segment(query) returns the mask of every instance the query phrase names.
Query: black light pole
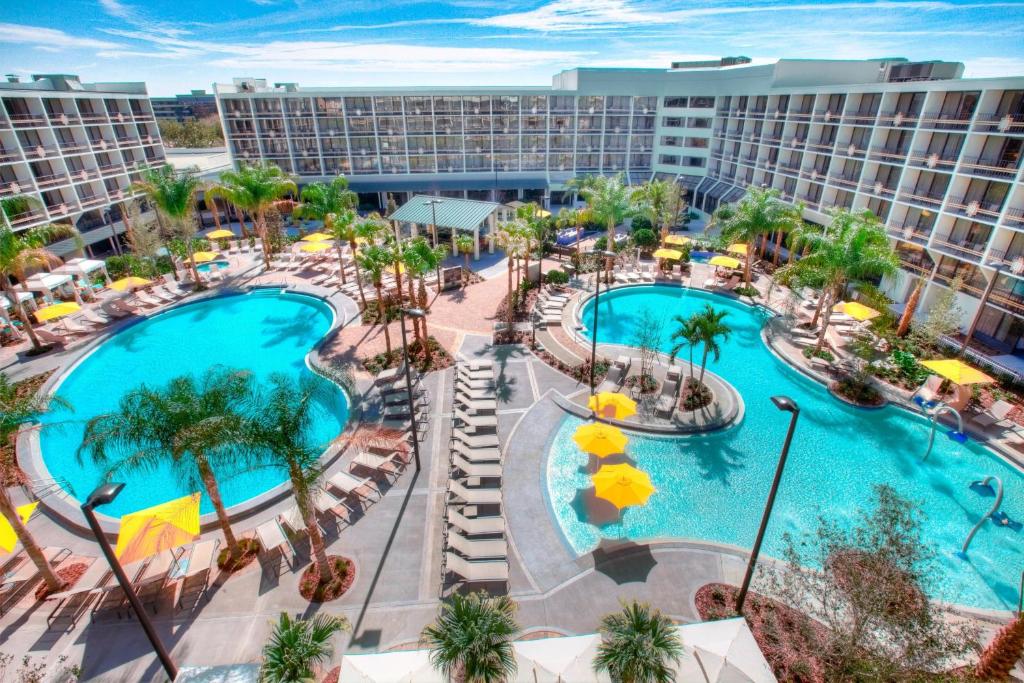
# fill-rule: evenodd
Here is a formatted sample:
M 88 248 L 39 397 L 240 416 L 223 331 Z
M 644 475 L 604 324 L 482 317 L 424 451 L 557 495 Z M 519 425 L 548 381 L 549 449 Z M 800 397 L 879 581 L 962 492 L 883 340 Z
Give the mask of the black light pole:
M 738 613 L 742 613 L 746 596 L 750 586 L 764 536 L 767 527 L 788 455 L 796 424 L 800 411 L 798 405 L 788 397 L 779 395 L 770 397 L 776 407 L 791 414 L 789 426 L 762 518 L 758 532 L 747 567 L 745 575 L 736 603 L 736 609 Z
M 412 429 L 414 458 L 417 472 L 421 470 L 421 465 L 418 434 L 418 426 L 412 384 L 405 321 L 406 315 L 415 319 L 424 317 L 423 310 L 416 308 L 405 309 L 400 307 L 400 323 L 403 353 L 403 360 L 405 367 L 405 376 L 407 392 L 407 397 Z
M 125 574 L 102 530 L 93 510 L 100 505 L 108 504 L 114 500 L 124 487 L 125 483 L 107 483 L 95 489 L 80 507 L 101 548 L 106 559 L 137 616 L 144 631 L 163 667 L 172 682 L 177 678 L 177 668 L 155 630 L 129 579 Z
M 436 212 L 436 205 L 443 201 L 439 199 L 429 199 L 426 203 L 430 205 L 432 214 L 432 228 L 433 246 L 437 248 L 437 235 Z
M 595 392 L 595 375 L 598 316 L 600 285 L 600 272 L 598 272 L 595 281 L 595 292 L 594 319 L 591 333 L 592 339 L 592 352 L 590 374 L 590 393 L 592 397 Z M 611 256 L 614 259 L 615 253 L 608 250 L 596 250 L 592 253 L 605 257 Z

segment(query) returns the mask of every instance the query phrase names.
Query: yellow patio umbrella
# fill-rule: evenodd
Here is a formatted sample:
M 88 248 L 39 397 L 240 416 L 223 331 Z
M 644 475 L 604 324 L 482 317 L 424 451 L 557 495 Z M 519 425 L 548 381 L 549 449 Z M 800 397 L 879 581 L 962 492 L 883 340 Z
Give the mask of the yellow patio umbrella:
M 5 517 L 0 516 L 0 548 L 5 552 L 10 553 L 18 542 L 18 539 L 12 527 Z M 39 504 L 37 501 L 20 506 L 16 508 L 16 513 L 23 524 L 27 524 L 29 519 Z
M 609 501 L 619 509 L 629 506 L 643 505 L 656 490 L 650 480 L 648 474 L 626 463 L 602 466 L 599 471 L 592 476 L 596 497 Z
M 193 494 L 126 515 L 122 517 L 115 554 L 123 564 L 129 564 L 166 550 L 180 546 L 198 539 L 200 534 L 199 517 L 200 493 Z
M 205 238 L 210 240 L 214 240 L 231 239 L 235 238 L 235 234 L 231 231 L 226 229 L 219 229 L 211 232 L 206 235 Z
M 546 218 L 551 216 L 551 212 L 543 209 L 539 209 L 536 214 L 537 216 L 542 218 Z
M 958 359 L 943 359 L 941 360 L 930 360 L 920 362 L 924 367 L 958 385 L 986 384 L 996 382 L 991 377 Z
M 691 239 L 687 237 L 679 235 L 669 235 L 664 239 L 665 244 L 677 245 L 682 246 L 690 243 Z
M 637 413 L 637 405 L 635 401 L 623 394 L 615 392 L 601 392 L 590 397 L 588 402 L 588 406 L 591 410 L 603 416 L 608 408 L 614 408 L 614 418 L 620 420 L 633 415 Z
M 133 276 L 129 276 L 117 280 L 111 283 L 109 288 L 119 291 L 129 291 L 152 284 L 152 281 L 144 278 Z
M 214 252 L 202 251 L 193 253 L 193 263 L 204 263 L 213 261 L 217 259 L 219 255 Z
M 709 265 L 735 269 L 740 267 L 741 263 L 739 260 L 732 257 L 719 255 L 713 257 L 708 261 Z
M 332 245 L 325 242 L 310 242 L 299 246 L 300 250 L 304 252 L 313 253 L 320 252 L 331 249 Z
M 404 263 L 399 263 L 399 274 L 405 274 L 406 268 Z M 394 265 L 386 267 L 387 272 L 394 274 L 395 270 Z
M 726 250 L 729 253 L 745 256 L 747 255 L 748 245 L 744 243 L 735 243 L 728 246 Z
M 833 311 L 844 313 L 859 321 L 863 321 L 870 320 L 882 314 L 878 311 L 858 302 L 840 302 L 833 307 Z
M 610 455 L 624 452 L 628 439 L 621 430 L 613 426 L 602 423 L 588 423 L 578 428 L 573 437 L 574 442 L 583 450 L 593 454 L 600 458 Z
M 331 235 L 320 232 L 314 232 L 302 238 L 302 241 L 309 242 L 323 242 L 335 239 Z
M 682 252 L 678 250 L 665 248 L 660 248 L 655 250 L 652 255 L 656 258 L 660 259 L 679 260 L 682 256 Z
M 81 310 L 81 306 L 74 302 L 63 302 L 46 306 L 35 311 L 35 317 L 39 322 L 43 322 L 65 316 Z

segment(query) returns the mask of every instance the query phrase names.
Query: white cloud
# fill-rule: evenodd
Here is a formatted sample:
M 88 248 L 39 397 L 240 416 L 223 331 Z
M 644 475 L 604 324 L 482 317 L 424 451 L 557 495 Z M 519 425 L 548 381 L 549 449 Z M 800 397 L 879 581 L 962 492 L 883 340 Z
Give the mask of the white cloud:
M 13 43 L 60 49 L 72 48 L 115 49 L 120 47 L 117 43 L 101 40 L 72 36 L 62 31 L 58 30 L 18 24 L 0 23 L 0 43 Z
M 1024 73 L 1024 58 L 983 57 L 964 60 L 965 66 L 965 78 L 991 78 L 1013 76 L 1019 76 Z

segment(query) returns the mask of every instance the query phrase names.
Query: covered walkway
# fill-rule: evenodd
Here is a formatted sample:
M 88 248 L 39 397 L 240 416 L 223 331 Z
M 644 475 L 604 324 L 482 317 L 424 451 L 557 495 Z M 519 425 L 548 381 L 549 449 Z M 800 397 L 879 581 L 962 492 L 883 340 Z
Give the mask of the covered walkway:
M 413 236 L 417 235 L 419 226 L 430 226 L 435 244 L 440 239 L 437 233 L 439 229 L 449 229 L 452 242 L 452 254 L 457 252 L 454 242 L 458 230 L 472 233 L 474 240 L 474 259 L 478 260 L 480 256 L 480 244 L 481 228 L 488 237 L 489 251 L 493 254 L 496 222 L 509 209 L 500 203 L 422 195 L 416 195 L 388 217 L 392 220 L 410 225 Z

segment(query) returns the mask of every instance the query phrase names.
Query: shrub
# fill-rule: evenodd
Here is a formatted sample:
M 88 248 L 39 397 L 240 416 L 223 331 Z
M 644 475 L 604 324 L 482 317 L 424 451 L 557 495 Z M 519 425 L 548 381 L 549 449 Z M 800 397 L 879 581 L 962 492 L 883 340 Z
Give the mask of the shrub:
M 744 286 L 746 285 L 737 287 L 732 291 L 738 295 L 743 296 L 754 297 L 759 296 L 759 291 L 755 287 L 751 286 Z
M 631 230 L 635 233 L 640 230 L 652 230 L 653 225 L 650 219 L 645 216 L 640 215 L 633 218 L 631 224 Z
M 896 369 L 900 377 L 914 384 L 918 384 L 924 381 L 927 377 L 929 373 L 920 365 L 914 355 L 908 352 L 896 349 L 890 356 L 890 360 Z
M 812 347 L 803 348 L 803 355 L 807 358 L 819 358 L 831 362 L 835 359 L 832 353 L 826 349 L 822 349 L 817 351 Z
M 659 242 L 657 236 L 651 229 L 635 229 L 632 235 L 633 243 L 638 247 L 644 249 L 648 249 L 654 246 Z
M 594 250 L 599 251 L 607 249 L 608 244 L 607 237 L 603 235 L 595 239 L 594 246 Z
M 547 272 L 545 275 L 545 280 L 548 284 L 563 285 L 568 283 L 569 279 L 569 275 L 563 270 L 559 269 L 555 269 Z

